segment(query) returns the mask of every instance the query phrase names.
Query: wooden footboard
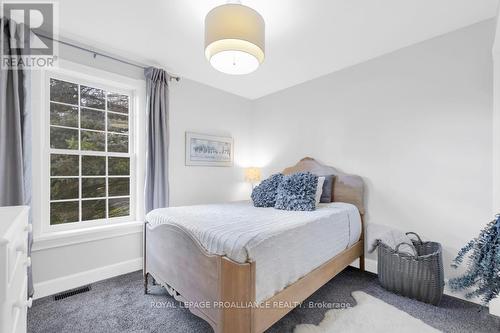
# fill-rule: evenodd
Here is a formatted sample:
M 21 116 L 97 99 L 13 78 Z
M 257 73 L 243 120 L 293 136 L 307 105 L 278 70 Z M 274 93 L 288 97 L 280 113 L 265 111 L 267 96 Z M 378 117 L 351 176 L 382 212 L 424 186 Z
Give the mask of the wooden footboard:
M 221 263 L 219 256 L 211 255 L 205 252 L 189 234 L 172 225 L 160 225 L 152 227 L 146 223 L 145 234 L 145 275 L 150 274 L 156 281 L 165 286 L 174 298 L 182 302 L 199 302 L 200 306 L 193 305 L 190 309 L 193 313 L 203 318 L 215 329 L 216 325 L 219 320 L 219 312 L 210 308 L 201 308 L 201 302 L 213 302 L 219 300 L 219 286 L 218 281 Z
M 355 260 L 363 256 L 363 239 L 263 303 L 264 306 L 255 307 L 255 262 L 239 264 L 223 256 L 209 254 L 185 231 L 175 226 L 166 224 L 152 226 L 146 223 L 144 233 L 144 273 L 146 280 L 148 274 L 164 286 L 175 299 L 182 302 L 196 315 L 207 321 L 213 328 L 216 333 L 259 333 L 264 331 L 293 309 L 292 304 L 299 304 Z

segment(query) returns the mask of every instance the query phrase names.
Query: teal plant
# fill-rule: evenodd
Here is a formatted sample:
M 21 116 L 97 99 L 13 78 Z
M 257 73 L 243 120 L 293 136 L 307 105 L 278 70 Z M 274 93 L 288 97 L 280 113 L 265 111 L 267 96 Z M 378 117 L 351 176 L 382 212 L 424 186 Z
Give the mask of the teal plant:
M 464 263 L 467 254 L 469 254 L 467 261 L 467 270 L 463 275 L 449 280 L 449 287 L 455 291 L 467 290 L 466 298 L 478 297 L 486 304 L 494 298 L 498 297 L 500 292 L 500 213 L 480 232 L 479 236 L 468 243 L 460 250 L 452 265 L 455 268 Z

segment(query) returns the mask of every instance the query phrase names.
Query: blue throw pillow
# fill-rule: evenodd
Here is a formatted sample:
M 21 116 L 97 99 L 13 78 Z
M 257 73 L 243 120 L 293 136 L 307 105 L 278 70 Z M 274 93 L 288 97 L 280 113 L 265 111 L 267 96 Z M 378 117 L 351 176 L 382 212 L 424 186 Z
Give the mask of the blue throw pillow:
M 257 186 L 253 190 L 251 196 L 253 203 L 255 207 L 273 207 L 275 206 L 277 190 L 280 183 L 283 177 L 283 174 L 274 174 L 267 179 L 263 181 Z
M 300 173 L 284 176 L 278 188 L 278 192 L 277 192 L 275 208 L 283 210 L 306 211 L 311 211 L 316 209 L 315 199 L 318 177 L 308 172 L 306 173 Z

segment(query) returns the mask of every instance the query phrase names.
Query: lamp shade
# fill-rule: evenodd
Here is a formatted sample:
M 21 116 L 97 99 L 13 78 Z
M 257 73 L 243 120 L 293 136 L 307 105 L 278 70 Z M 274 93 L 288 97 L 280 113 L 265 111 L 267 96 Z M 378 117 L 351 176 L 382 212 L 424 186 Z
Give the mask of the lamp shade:
M 250 167 L 245 169 L 245 180 L 246 182 L 255 183 L 260 182 L 261 178 L 261 172 L 260 168 L 254 167 Z
M 265 34 L 265 24 L 263 18 L 258 12 L 251 8 L 240 4 L 230 3 L 216 7 L 209 12 L 205 19 L 205 54 L 207 59 L 214 68 L 222 72 L 229 74 L 247 74 L 255 71 L 264 60 Z

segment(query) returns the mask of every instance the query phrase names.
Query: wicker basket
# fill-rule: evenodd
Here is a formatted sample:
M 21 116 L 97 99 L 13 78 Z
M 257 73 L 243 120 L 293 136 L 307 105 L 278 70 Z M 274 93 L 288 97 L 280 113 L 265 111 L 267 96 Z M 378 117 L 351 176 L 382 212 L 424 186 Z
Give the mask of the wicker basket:
M 387 290 L 434 305 L 438 305 L 443 295 L 444 283 L 444 276 L 442 260 L 442 249 L 440 244 L 435 242 L 422 242 L 421 238 L 415 233 L 409 232 L 407 235 L 411 234 L 416 236 L 418 240 L 412 240 L 414 246 L 417 252 L 417 256 L 413 256 L 398 252 L 400 244 L 394 250 L 380 241 L 378 243 L 378 277 L 381 285 Z

